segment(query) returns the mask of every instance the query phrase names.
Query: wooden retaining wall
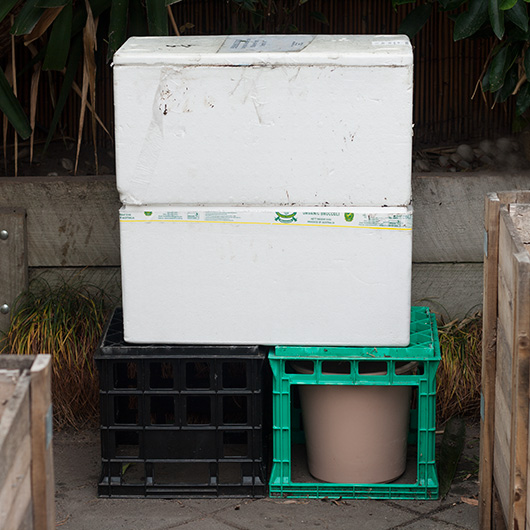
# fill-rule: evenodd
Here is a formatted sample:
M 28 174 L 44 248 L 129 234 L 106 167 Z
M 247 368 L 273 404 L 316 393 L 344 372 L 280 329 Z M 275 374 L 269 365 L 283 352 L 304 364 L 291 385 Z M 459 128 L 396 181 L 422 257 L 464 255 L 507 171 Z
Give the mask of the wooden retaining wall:
M 120 205 L 113 175 L 96 177 L 80 177 L 0 178 L 0 232 L 5 229 L 10 235 L 5 239 L 0 239 L 0 268 L 8 273 L 0 275 L 0 305 L 12 306 L 17 295 L 27 284 L 27 280 L 41 275 L 52 280 L 58 276 L 81 277 L 119 296 L 120 290 L 118 212 Z M 484 246 L 483 199 L 488 192 L 510 189 L 530 189 L 530 173 L 502 176 L 480 173 L 481 174 L 418 175 L 413 178 L 413 193 L 414 209 L 412 303 L 429 305 L 445 319 L 461 317 L 482 307 L 483 250 Z M 6 329 L 10 315 L 0 313 L 0 328 Z

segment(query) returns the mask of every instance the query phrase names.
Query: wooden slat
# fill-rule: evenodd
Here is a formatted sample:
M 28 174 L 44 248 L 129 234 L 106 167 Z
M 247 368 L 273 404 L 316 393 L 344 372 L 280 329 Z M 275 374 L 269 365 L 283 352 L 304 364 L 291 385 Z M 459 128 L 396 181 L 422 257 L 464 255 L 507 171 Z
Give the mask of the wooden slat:
M 507 509 L 509 509 L 510 497 L 510 460 L 509 447 L 504 446 L 504 435 L 495 431 L 494 436 L 494 458 L 493 473 L 495 478 L 494 482 L 498 492 L 499 507 L 502 514 L 506 513 Z M 506 406 L 507 421 L 509 423 L 511 415 L 508 406 Z M 479 522 L 479 528 L 484 528 L 486 527 L 481 527 Z
M 31 424 L 32 458 L 31 470 L 34 526 L 35 530 L 52 530 L 55 526 L 55 491 L 52 444 L 52 413 L 51 390 L 52 364 L 50 355 L 38 355 L 31 368 Z
M 41 280 L 52 286 L 64 282 L 74 285 L 78 283 L 82 285 L 93 286 L 103 290 L 106 294 L 118 303 L 121 298 L 121 272 L 120 267 L 63 267 L 59 268 L 29 268 L 29 280 Z
M 27 499 L 31 500 L 31 483 L 23 480 L 30 469 L 31 460 L 30 425 L 30 375 L 25 371 L 19 378 L 14 392 L 0 420 L 0 460 L 3 464 L 0 468 L 0 529 L 18 528 L 17 518 L 22 519 L 27 510 Z M 11 508 L 16 498 L 20 498 L 22 514 L 13 512 Z
M 513 226 L 509 212 L 504 206 L 500 209 L 499 228 L 499 275 L 502 275 L 503 281 L 503 288 L 508 290 L 512 299 L 515 295 L 517 272 L 516 264 L 513 261 L 514 254 L 518 252 L 518 248 L 513 238 L 517 235 Z M 501 290 L 501 286 L 499 286 L 499 291 Z M 511 318 L 513 319 L 513 314 Z
M 0 207 L 13 206 L 26 209 L 27 215 L 28 249 L 28 264 L 32 267 L 97 266 L 116 266 L 120 264 L 118 222 L 118 213 L 120 205 L 114 177 L 91 177 L 87 178 L 49 177 L 35 178 L 22 177 L 18 178 L 0 178 Z
M 0 306 L 6 305 L 10 310 L 6 313 L 0 312 L 0 331 L 7 331 L 10 323 L 10 315 L 17 296 L 27 287 L 28 275 L 27 265 L 26 228 L 26 220 L 25 211 L 20 208 L 0 207 L 0 235 L 3 230 L 5 239 L 0 237 Z
M 530 193 L 503 192 L 488 196 L 486 204 L 487 249 L 485 263 L 483 358 L 482 389 L 484 404 L 481 426 L 481 453 L 479 505 L 479 527 L 488 530 L 492 527 L 492 522 L 503 520 L 509 530 L 527 527 L 527 501 L 529 438 L 530 356 L 530 256 L 525 246 L 525 240 L 530 232 L 530 207 L 519 203 L 530 199 Z M 496 266 L 489 268 L 491 258 L 492 232 L 495 233 Z M 496 489 L 499 502 L 493 502 L 492 493 Z
M 480 458 L 479 479 L 479 528 L 489 530 L 492 525 L 492 519 L 493 501 L 492 497 L 493 485 L 493 455 L 494 451 L 496 354 L 497 306 L 498 226 L 500 203 L 498 196 L 492 193 L 486 196 L 485 203 L 484 228 L 486 239 L 484 251 L 483 324 L 482 355 L 481 396 L 482 403 L 481 412 Z
M 498 326 L 497 335 L 499 336 L 502 330 L 504 333 L 504 339 L 506 343 L 506 356 L 509 360 L 511 366 L 513 351 L 513 333 L 514 317 L 513 313 L 514 305 L 514 295 L 511 290 L 509 290 L 505 276 L 499 273 L 498 316 Z M 497 365 L 502 365 L 507 359 L 497 359 Z M 497 352 L 497 357 L 499 356 L 499 352 Z
M 484 198 L 487 194 L 507 189 L 523 190 L 530 185 L 530 173 L 526 172 L 505 176 L 485 172 L 477 173 L 416 175 L 412 180 L 413 188 L 414 223 L 413 236 L 413 261 L 433 263 L 444 262 L 482 262 L 484 249 Z M 517 196 L 513 193 L 508 197 L 512 203 Z
M 514 479 L 513 500 L 513 514 L 514 528 L 523 528 L 528 515 L 526 511 L 527 502 L 529 417 L 528 411 L 530 386 L 530 256 L 521 243 L 520 235 L 512 224 L 512 236 L 517 244 L 518 252 L 513 255 L 514 265 L 516 272 L 516 300 L 514 330 L 514 355 L 517 360 L 517 369 L 514 390 L 515 396 L 513 409 L 515 418 L 514 425 L 515 430 L 514 443 L 514 459 L 512 470 Z
M 25 526 L 27 523 L 27 514 L 32 512 L 31 483 L 31 443 L 29 432 L 24 439 L 19 441 L 19 448 L 15 458 L 11 465 L 9 474 L 3 488 L 0 492 L 0 503 L 5 509 L 5 513 L 2 509 L 2 522 L 0 522 L 0 529 L 5 530 L 28 530 L 33 529 L 33 521 L 30 520 L 31 527 Z
M 511 474 L 513 429 L 512 420 L 513 394 L 512 390 L 513 378 L 513 352 L 510 345 L 500 317 L 497 326 L 495 392 L 495 401 L 494 414 L 495 420 L 493 462 L 493 475 L 499 494 L 499 500 L 503 513 L 509 513 L 511 504 L 512 478 Z M 508 336 L 512 335 L 512 328 L 508 328 Z M 500 287 L 499 292 L 503 291 Z
M 13 393 L 17 383 L 20 376 L 20 370 L 12 370 L 0 369 L 0 419 Z
M 120 206 L 114 177 L 66 178 L 45 177 L 37 178 L 0 178 L 0 207 L 16 206 L 26 208 L 28 216 L 28 262 L 30 267 L 119 266 L 118 210 Z M 529 173 L 524 173 L 503 177 L 493 174 L 428 175 L 416 176 L 413 180 L 414 223 L 413 242 L 413 261 L 430 263 L 447 262 L 482 262 L 483 246 L 483 197 L 489 192 L 508 188 L 521 189 L 529 185 Z
M 412 274 L 412 304 L 417 305 L 427 305 L 437 314 L 443 317 L 446 321 L 472 314 L 482 307 L 483 263 L 413 263 Z

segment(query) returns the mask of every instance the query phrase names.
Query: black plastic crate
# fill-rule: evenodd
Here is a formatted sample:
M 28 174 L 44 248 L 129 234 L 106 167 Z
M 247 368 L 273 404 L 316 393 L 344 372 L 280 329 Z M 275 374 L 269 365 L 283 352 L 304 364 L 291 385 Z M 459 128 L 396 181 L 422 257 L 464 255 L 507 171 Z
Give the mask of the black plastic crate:
M 117 309 L 108 325 L 96 357 L 100 378 L 100 401 L 102 470 L 98 491 L 100 497 L 262 497 L 267 493 L 264 421 L 264 386 L 268 377 L 267 348 L 255 346 L 138 345 L 123 342 L 122 310 Z

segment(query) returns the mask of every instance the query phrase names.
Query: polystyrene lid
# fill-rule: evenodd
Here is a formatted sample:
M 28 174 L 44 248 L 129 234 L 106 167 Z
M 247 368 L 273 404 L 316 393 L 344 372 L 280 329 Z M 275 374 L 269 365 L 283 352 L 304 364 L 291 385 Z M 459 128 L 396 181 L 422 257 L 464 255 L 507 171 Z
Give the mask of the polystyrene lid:
M 211 65 L 245 66 L 260 65 L 327 65 L 350 66 L 407 66 L 413 64 L 412 49 L 408 37 L 404 35 L 257 35 L 247 36 L 197 36 L 175 37 L 132 37 L 114 54 L 114 65 Z

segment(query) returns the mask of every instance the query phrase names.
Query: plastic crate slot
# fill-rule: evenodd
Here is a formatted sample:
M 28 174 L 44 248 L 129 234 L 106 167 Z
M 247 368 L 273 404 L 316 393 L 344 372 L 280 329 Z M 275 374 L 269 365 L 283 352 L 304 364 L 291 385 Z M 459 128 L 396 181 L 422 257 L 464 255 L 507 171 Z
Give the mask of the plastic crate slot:
M 139 440 L 139 433 L 136 431 L 114 431 L 115 443 L 115 458 L 138 458 L 140 445 Z
M 212 420 L 211 400 L 210 396 L 194 395 L 186 396 L 186 423 L 189 425 L 200 425 L 211 424 Z
M 208 485 L 210 481 L 210 473 L 209 464 L 205 462 L 180 462 L 178 463 L 170 462 L 153 463 L 154 484 L 159 485 Z
M 243 362 L 222 362 L 222 388 L 227 389 L 242 389 L 247 388 L 247 365 Z
M 114 398 L 114 424 L 130 424 L 139 425 L 138 397 L 136 395 L 116 395 Z
M 174 386 L 174 377 L 173 364 L 170 362 L 149 362 L 150 382 L 150 388 L 155 389 L 172 389 Z
M 137 364 L 134 362 L 118 362 L 114 364 L 113 377 L 113 387 L 117 389 L 138 388 L 138 375 Z
M 218 466 L 219 484 L 240 484 L 242 480 L 242 464 L 235 462 L 220 462 Z
M 230 396 L 223 396 L 223 424 L 248 424 L 248 401 L 247 396 L 241 395 L 234 395 Z
M 127 484 L 145 484 L 145 469 L 143 465 L 138 463 L 132 463 L 128 462 L 121 465 L 121 479 L 122 483 Z
M 285 374 L 314 374 L 315 370 L 314 362 L 309 360 L 298 360 L 296 361 L 287 361 L 285 364 Z
M 347 361 L 322 361 L 322 373 L 325 374 L 329 373 L 336 374 L 344 374 L 351 375 L 351 362 Z
M 425 373 L 425 366 L 424 362 L 420 361 L 417 361 L 415 371 L 414 370 L 415 375 L 423 376 Z
M 374 376 L 383 376 L 388 374 L 388 366 L 386 361 L 358 361 L 358 374 Z
M 223 431 L 223 450 L 222 455 L 224 458 L 231 457 L 249 457 L 249 441 L 248 439 L 249 433 L 245 431 Z
M 151 424 L 175 424 L 175 413 L 174 400 L 173 396 L 150 396 L 150 416 Z
M 197 361 L 186 363 L 186 388 L 191 389 L 207 389 L 211 387 L 211 362 Z

